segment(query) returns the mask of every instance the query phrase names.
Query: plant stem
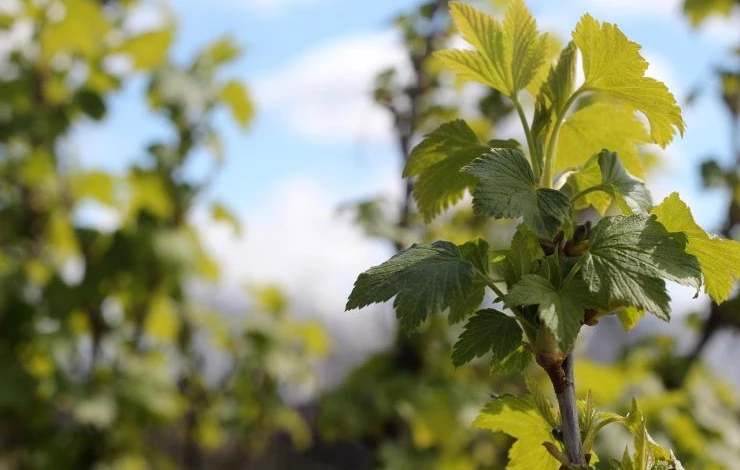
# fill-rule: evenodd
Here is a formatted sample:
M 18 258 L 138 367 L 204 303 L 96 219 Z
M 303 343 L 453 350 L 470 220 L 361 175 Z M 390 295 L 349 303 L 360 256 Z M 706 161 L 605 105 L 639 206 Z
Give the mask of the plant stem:
M 567 114 L 569 109 L 580 95 L 588 90 L 582 86 L 572 94 L 563 106 L 563 107 L 557 115 L 554 126 L 545 150 L 545 156 L 543 164 L 543 176 L 541 184 L 546 188 L 551 188 L 553 183 L 553 164 L 554 156 L 557 145 L 560 130 Z
M 561 416 L 561 428 L 565 449 L 571 464 L 578 464 L 583 465 L 586 463 L 584 458 L 581 440 L 581 435 L 578 417 L 574 383 L 574 353 L 571 352 L 565 359 L 562 364 L 563 375 L 565 380 L 560 383 L 553 382 Z
M 535 150 L 534 140 L 533 140 L 530 127 L 523 108 L 517 96 L 515 95 L 511 98 L 515 107 L 525 133 L 526 138 L 534 175 L 536 180 L 539 181 L 542 171 L 540 157 Z

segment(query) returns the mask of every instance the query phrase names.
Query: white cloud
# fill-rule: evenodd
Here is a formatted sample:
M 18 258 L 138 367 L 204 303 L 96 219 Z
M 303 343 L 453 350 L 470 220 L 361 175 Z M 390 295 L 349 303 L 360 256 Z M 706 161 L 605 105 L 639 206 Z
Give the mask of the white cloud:
M 407 67 L 402 48 L 393 33 L 368 33 L 343 38 L 315 47 L 296 59 L 254 80 L 255 97 L 264 111 L 276 110 L 283 118 L 291 129 L 303 136 L 326 142 L 380 141 L 390 136 L 391 118 L 385 111 L 374 104 L 371 97 L 374 79 L 378 72 L 390 66 Z

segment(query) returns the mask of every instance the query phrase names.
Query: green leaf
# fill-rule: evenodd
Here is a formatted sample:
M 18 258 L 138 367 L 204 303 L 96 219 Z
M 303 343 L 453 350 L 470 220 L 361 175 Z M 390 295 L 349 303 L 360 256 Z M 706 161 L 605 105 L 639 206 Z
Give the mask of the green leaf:
M 130 56 L 134 69 L 141 70 L 146 70 L 154 68 L 160 65 L 167 57 L 168 51 L 173 38 L 173 31 L 169 28 L 148 32 L 129 38 L 116 48 L 116 52 Z
M 597 156 L 592 156 L 581 169 L 569 175 L 567 183 L 562 190 L 572 198 L 578 194 L 591 188 L 599 186 L 603 182 L 603 177 L 601 169 L 599 165 Z M 585 209 L 592 206 L 603 216 L 611 205 L 611 198 L 607 193 L 600 191 L 592 191 L 572 201 L 575 209 L 580 210 Z
M 480 429 L 486 429 L 493 432 L 503 432 L 517 439 L 509 452 L 509 462 L 506 468 L 510 470 L 559 470 L 560 462 L 550 455 L 541 443 L 550 442 L 557 445 L 552 435 L 552 429 L 546 419 L 540 415 L 535 404 L 530 396 L 517 397 L 508 395 L 495 398 L 489 402 L 474 421 L 473 426 Z
M 642 317 L 646 316 L 646 312 L 633 306 L 621 308 L 617 314 L 618 319 L 626 331 L 629 331 L 633 329 Z
M 682 284 L 699 288 L 701 280 L 698 262 L 695 258 L 684 251 L 685 238 L 670 233 L 653 217 L 644 213 L 627 216 L 604 217 L 592 230 L 589 239 L 589 250 L 585 255 L 582 271 L 584 279 L 592 292 L 598 292 L 648 311 L 662 319 L 667 320 L 670 313 L 668 297 L 663 279 L 668 279 Z
M 61 3 L 67 13 L 58 22 L 46 22 L 40 33 L 40 45 L 43 58 L 48 61 L 52 59 L 57 53 L 66 52 L 79 55 L 88 59 L 93 59 L 102 55 L 105 51 L 105 41 L 102 40 L 111 29 L 111 25 L 105 15 L 101 3 L 84 0 L 65 0 Z
M 507 305 L 519 306 L 538 305 L 538 314 L 544 325 L 550 330 L 557 340 L 561 351 L 568 351 L 574 343 L 584 319 L 584 310 L 588 307 L 597 307 L 597 303 L 584 282 L 575 278 L 560 288 L 554 286 L 546 279 L 538 275 L 528 274 L 510 289 L 505 298 Z
M 227 224 L 231 227 L 233 231 L 237 236 L 241 235 L 242 231 L 241 224 L 238 218 L 221 203 L 214 203 L 211 207 L 211 216 L 214 221 L 218 222 L 222 222 Z
M 544 64 L 547 52 L 547 36 L 538 33 L 535 21 L 522 0 L 513 0 L 508 6 L 503 23 L 498 22 L 488 15 L 467 4 L 453 1 L 450 5 L 451 16 L 457 28 L 465 40 L 474 47 L 475 51 L 450 50 L 437 52 L 435 56 L 446 66 L 457 72 L 464 78 L 488 85 L 511 97 L 524 88 L 534 79 L 540 69 Z
M 490 362 L 490 374 L 494 376 L 497 375 L 522 374 L 532 362 L 533 358 L 533 354 L 526 348 L 524 343 L 520 343 L 517 348 L 507 355 L 498 360 L 495 359 Z
M 249 123 L 253 114 L 253 106 L 250 98 L 244 85 L 236 81 L 230 81 L 225 84 L 220 93 L 220 97 L 229 108 L 235 120 L 245 129 Z
M 477 310 L 481 305 L 484 299 L 486 285 L 484 281 L 477 277 L 475 277 L 470 288 L 460 302 L 450 306 L 448 318 L 450 324 L 456 323 L 466 318 Z M 483 273 L 488 274 L 489 258 L 489 245 L 484 239 L 479 238 L 459 246 L 461 258 L 471 262 L 476 269 Z
M 519 281 L 523 275 L 533 272 L 538 263 L 545 255 L 540 243 L 539 238 L 524 224 L 520 224 L 517 229 L 513 237 L 510 250 L 507 250 L 504 265 L 504 275 L 508 285 L 512 285 Z
M 670 232 L 680 232 L 686 235 L 687 239 L 686 252 L 694 256 L 698 259 L 705 285 L 705 291 L 715 302 L 720 303 L 727 300 L 733 288 L 735 279 L 740 278 L 740 243 L 734 240 L 729 240 L 710 235 L 697 225 L 688 206 L 679 197 L 675 191 L 651 211 L 656 215 L 658 220 Z
M 473 194 L 473 208 L 476 213 L 488 215 L 497 218 L 510 218 L 523 216 L 524 221 L 537 235 L 547 238 L 551 237 L 569 215 L 570 209 L 570 200 L 566 195 L 558 191 L 546 188 L 537 188 L 534 175 L 528 162 L 519 149 L 494 149 L 466 166 L 463 170 L 479 179 Z
M 696 27 L 706 19 L 712 15 L 717 14 L 725 16 L 729 16 L 732 11 L 733 7 L 737 4 L 737 0 L 685 0 L 683 6 L 684 11 L 691 21 L 692 25 Z
M 592 156 L 598 153 L 603 149 L 608 149 L 617 153 L 629 172 L 640 177 L 644 175 L 644 167 L 637 145 L 651 142 L 650 138 L 644 126 L 639 120 L 632 109 L 622 106 L 598 101 L 577 110 L 565 119 L 558 138 L 555 165 L 555 172 L 584 165 Z
M 473 286 L 474 266 L 472 262 L 462 259 L 460 251 L 454 244 L 442 240 L 431 244 L 415 245 L 398 253 L 387 261 L 360 274 L 348 299 L 346 310 L 364 307 L 373 303 L 384 302 L 395 296 L 394 307 L 403 328 L 409 330 L 417 326 L 431 313 L 440 312 L 463 301 L 469 289 Z
M 453 347 L 452 362 L 456 367 L 466 363 L 489 352 L 493 352 L 492 362 L 501 361 L 516 350 L 522 342 L 522 330 L 514 318 L 494 309 L 485 309 L 477 312 L 466 324 L 463 332 Z
M 602 92 L 643 113 L 649 121 L 652 140 L 664 147 L 671 141 L 676 131 L 683 134 L 685 126 L 680 109 L 674 97 L 663 83 L 644 75 L 649 63 L 639 54 L 640 46 L 629 40 L 614 24 L 600 23 L 589 15 L 585 15 L 578 24 L 573 34 L 573 40 L 581 52 L 585 79 L 583 86 L 585 90 Z
M 229 37 L 223 37 L 208 45 L 199 55 L 199 60 L 204 62 L 211 66 L 217 66 L 231 62 L 236 59 L 241 55 L 241 49 L 235 42 L 233 38 Z
M 429 221 L 450 206 L 460 200 L 466 190 L 474 185 L 476 181 L 474 177 L 462 172 L 462 168 L 490 149 L 481 143 L 464 120 L 456 120 L 442 125 L 426 136 L 424 140 L 412 150 L 403 173 L 404 178 L 418 177 L 414 184 L 413 193 L 420 212 L 426 221 Z
M 652 199 L 650 194 L 643 182 L 629 175 L 623 166 L 617 154 L 603 149 L 597 156 L 603 179 L 601 184 L 604 189 L 614 200 L 624 213 L 639 212 L 648 212 L 652 207 Z
M 115 193 L 115 180 L 110 174 L 99 171 L 90 171 L 81 173 L 71 174 L 69 180 L 69 187 L 75 201 L 78 202 L 86 198 L 91 198 L 102 204 L 114 206 L 116 202 Z
M 551 68 L 547 80 L 544 85 L 541 92 L 547 100 L 549 106 L 556 115 L 562 114 L 563 109 L 573 92 L 576 78 L 577 50 L 573 42 L 569 42 L 561 52 L 556 66 Z

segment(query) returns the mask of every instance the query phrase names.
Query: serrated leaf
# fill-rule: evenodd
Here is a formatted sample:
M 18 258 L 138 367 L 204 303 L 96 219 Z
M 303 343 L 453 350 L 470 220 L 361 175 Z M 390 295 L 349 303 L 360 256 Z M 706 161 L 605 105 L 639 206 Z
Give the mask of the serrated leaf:
M 222 88 L 220 94 L 220 98 L 228 107 L 235 120 L 239 123 L 242 128 L 246 128 L 250 121 L 254 111 L 251 99 L 244 85 L 236 81 L 228 81 Z
M 546 188 L 537 188 L 534 175 L 528 161 L 519 149 L 493 149 L 462 169 L 479 179 L 473 194 L 473 207 L 475 212 L 498 218 L 512 218 L 522 216 L 526 224 L 538 235 L 545 238 L 550 238 L 570 214 L 570 200 L 566 195 L 558 191 Z
M 574 91 L 575 80 L 576 78 L 577 50 L 575 45 L 571 40 L 561 52 L 556 65 L 549 72 L 547 80 L 543 86 L 541 92 L 547 100 L 551 109 L 558 115 L 565 111 L 563 108 Z
M 550 330 L 557 340 L 562 351 L 568 351 L 575 341 L 583 321 L 585 307 L 596 307 L 596 302 L 585 283 L 578 279 L 574 279 L 561 287 L 554 286 L 546 279 L 538 275 L 528 274 L 510 289 L 505 298 L 507 305 L 519 306 L 538 305 L 538 314 L 544 325 Z
M 605 93 L 644 114 L 650 123 L 650 131 L 653 141 L 664 147 L 671 141 L 676 131 L 683 134 L 685 126 L 678 103 L 664 84 L 644 75 L 649 63 L 639 54 L 640 46 L 626 38 L 616 25 L 609 23 L 600 23 L 589 15 L 584 15 L 573 33 L 573 40 L 581 52 L 585 79 L 583 89 Z
M 492 360 L 490 364 L 490 369 L 489 371 L 491 375 L 498 375 L 519 374 L 523 373 L 532 362 L 533 358 L 533 354 L 526 348 L 524 343 L 520 343 L 518 347 L 509 354 L 499 360 Z
M 598 101 L 577 110 L 565 119 L 558 138 L 555 165 L 555 172 L 583 165 L 594 155 L 598 153 L 603 149 L 608 149 L 617 153 L 628 171 L 639 177 L 644 176 L 644 168 L 637 145 L 650 142 L 650 137 L 644 126 L 635 115 L 632 109 L 611 103 L 606 103 Z
M 492 361 L 501 361 L 516 350 L 522 341 L 522 330 L 514 318 L 494 309 L 485 309 L 477 312 L 466 324 L 463 332 L 453 347 L 452 362 L 457 367 L 492 351 L 493 355 Z
M 504 264 L 504 275 L 508 284 L 513 285 L 524 275 L 532 272 L 538 262 L 545 256 L 538 237 L 524 224 L 520 224 L 517 229 L 512 239 L 510 250 L 506 252 Z
M 476 51 L 466 51 L 452 50 L 439 52 L 434 55 L 444 64 L 465 78 L 488 85 L 511 97 L 524 88 L 533 80 L 544 63 L 547 52 L 547 36 L 538 33 L 535 21 L 522 0 L 513 0 L 508 6 L 503 23 L 498 22 L 488 15 L 467 4 L 459 2 L 451 2 L 450 7 L 452 19 L 464 39 L 474 47 Z
M 560 462 L 550 455 L 542 444 L 544 442 L 556 443 L 551 433 L 552 429 L 547 420 L 539 414 L 535 405 L 530 396 L 517 397 L 509 395 L 504 395 L 489 402 L 474 421 L 473 426 L 480 429 L 486 429 L 493 432 L 503 432 L 517 439 L 509 452 L 509 462 L 506 468 L 518 470 L 559 470 Z
M 590 188 L 600 185 L 603 181 L 603 177 L 601 169 L 599 165 L 597 156 L 592 156 L 581 169 L 569 175 L 566 184 L 562 190 L 572 198 L 576 195 Z M 592 205 L 603 217 L 611 204 L 611 199 L 609 195 L 600 191 L 592 191 L 574 200 L 573 203 L 574 208 L 578 210 L 585 209 Z
M 364 307 L 373 303 L 385 302 L 395 296 L 394 307 L 402 327 L 409 330 L 417 326 L 431 313 L 440 312 L 461 302 L 473 284 L 474 268 L 473 263 L 463 259 L 457 246 L 449 242 L 439 241 L 432 244 L 415 245 L 398 253 L 387 261 L 359 275 L 346 305 L 346 310 Z
M 404 177 L 418 177 L 414 184 L 413 193 L 420 212 L 426 221 L 429 221 L 453 204 L 460 200 L 466 190 L 474 185 L 476 180 L 473 176 L 460 172 L 462 168 L 490 149 L 482 144 L 464 120 L 456 120 L 444 124 L 426 136 L 424 140 L 412 150 L 403 173 Z
M 639 212 L 648 212 L 652 207 L 652 199 L 650 194 L 644 183 L 628 174 L 616 153 L 606 150 L 602 150 L 597 157 L 602 176 L 602 187 L 613 199 L 624 213 Z
M 486 286 L 484 281 L 475 277 L 470 288 L 460 302 L 450 306 L 448 317 L 449 323 L 454 324 L 466 318 L 477 310 L 484 300 Z M 484 239 L 479 238 L 459 246 L 461 258 L 471 262 L 476 269 L 483 273 L 487 274 L 489 265 L 489 245 Z
M 735 279 L 740 278 L 740 243 L 734 240 L 723 239 L 709 234 L 696 224 L 690 209 L 680 198 L 678 194 L 674 192 L 653 209 L 652 213 L 656 215 L 659 221 L 670 232 L 680 232 L 685 234 L 687 238 L 686 252 L 696 257 L 699 263 L 704 280 L 705 291 L 715 302 L 720 303 L 727 300 L 733 288 Z
M 670 233 L 652 216 L 645 214 L 604 217 L 591 232 L 589 239 L 589 250 L 585 255 L 582 271 L 584 279 L 592 292 L 601 292 L 605 295 L 646 310 L 664 320 L 668 320 L 670 313 L 668 297 L 663 279 L 668 279 L 682 284 L 699 288 L 701 280 L 698 262 L 695 258 L 684 251 L 685 238 Z

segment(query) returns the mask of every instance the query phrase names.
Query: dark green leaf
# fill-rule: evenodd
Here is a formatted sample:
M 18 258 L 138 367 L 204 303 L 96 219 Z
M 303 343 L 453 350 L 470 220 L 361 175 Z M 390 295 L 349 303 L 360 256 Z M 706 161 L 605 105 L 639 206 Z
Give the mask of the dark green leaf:
M 589 240 L 590 247 L 583 264 L 583 277 L 591 291 L 605 294 L 612 298 L 623 301 L 648 311 L 665 320 L 669 318 L 669 299 L 663 278 L 698 288 L 702 279 L 697 259 L 684 251 L 685 238 L 674 233 L 670 233 L 652 216 L 645 214 L 607 217 L 601 220 L 591 232 Z
M 522 374 L 531 363 L 533 358 L 533 354 L 525 348 L 525 344 L 521 343 L 514 351 L 499 360 L 492 360 L 490 366 L 490 375 Z
M 581 327 L 584 316 L 584 309 L 588 307 L 596 307 L 596 301 L 584 282 L 578 279 L 573 279 L 561 288 L 554 286 L 546 279 L 540 276 L 531 274 L 525 276 L 511 288 L 506 296 L 506 301 L 508 305 L 520 306 L 525 305 L 538 305 L 538 315 L 546 327 L 550 330 L 557 340 L 561 350 L 568 351 L 573 344 Z
M 462 300 L 454 305 L 450 306 L 449 314 L 448 318 L 451 325 L 464 319 L 477 310 L 481 305 L 484 299 L 486 284 L 479 278 L 475 277 L 470 288 Z M 470 241 L 458 247 L 460 251 L 462 259 L 472 262 L 474 267 L 483 273 L 488 273 L 489 257 L 488 259 L 489 244 L 484 240 L 480 238 Z
M 535 178 L 529 163 L 519 149 L 493 149 L 492 151 L 478 158 L 462 170 L 480 179 L 474 192 L 473 206 L 476 213 L 484 214 L 497 218 L 511 218 L 523 216 L 525 222 L 537 235 L 547 238 L 551 237 L 569 215 L 570 201 L 568 197 L 559 191 L 536 187 Z
M 635 212 L 641 212 L 645 213 L 649 212 L 652 207 L 652 199 L 650 194 L 644 183 L 628 174 L 616 153 L 603 150 L 598 154 L 598 162 L 601 169 L 603 180 L 603 184 L 605 191 L 609 193 L 620 208 L 624 213 Z
M 473 285 L 474 267 L 472 262 L 463 259 L 457 246 L 449 242 L 439 241 L 432 244 L 416 245 L 400 252 L 385 262 L 368 270 L 359 276 L 350 295 L 346 307 L 347 311 L 374 303 L 387 301 L 395 296 L 394 307 L 403 328 L 409 330 L 419 325 L 430 313 L 441 312 L 462 302 Z
M 466 324 L 462 333 L 453 348 L 452 361 L 455 366 L 459 366 L 470 361 L 476 357 L 482 356 L 493 351 L 493 362 L 501 361 L 516 350 L 522 342 L 522 331 L 515 319 L 499 311 L 492 309 L 485 309 L 477 312 Z
M 509 285 L 515 284 L 524 275 L 532 272 L 540 260 L 545 256 L 543 250 L 540 245 L 539 239 L 525 224 L 520 224 L 512 240 L 511 248 L 506 254 L 504 265 L 504 275 Z
M 488 147 L 480 143 L 476 135 L 462 119 L 443 124 L 431 133 L 418 145 L 414 148 L 409 157 L 403 174 L 405 178 L 417 176 L 413 191 L 420 213 L 428 222 L 451 205 L 460 200 L 466 190 L 475 184 L 475 178 L 459 170 L 487 151 Z

